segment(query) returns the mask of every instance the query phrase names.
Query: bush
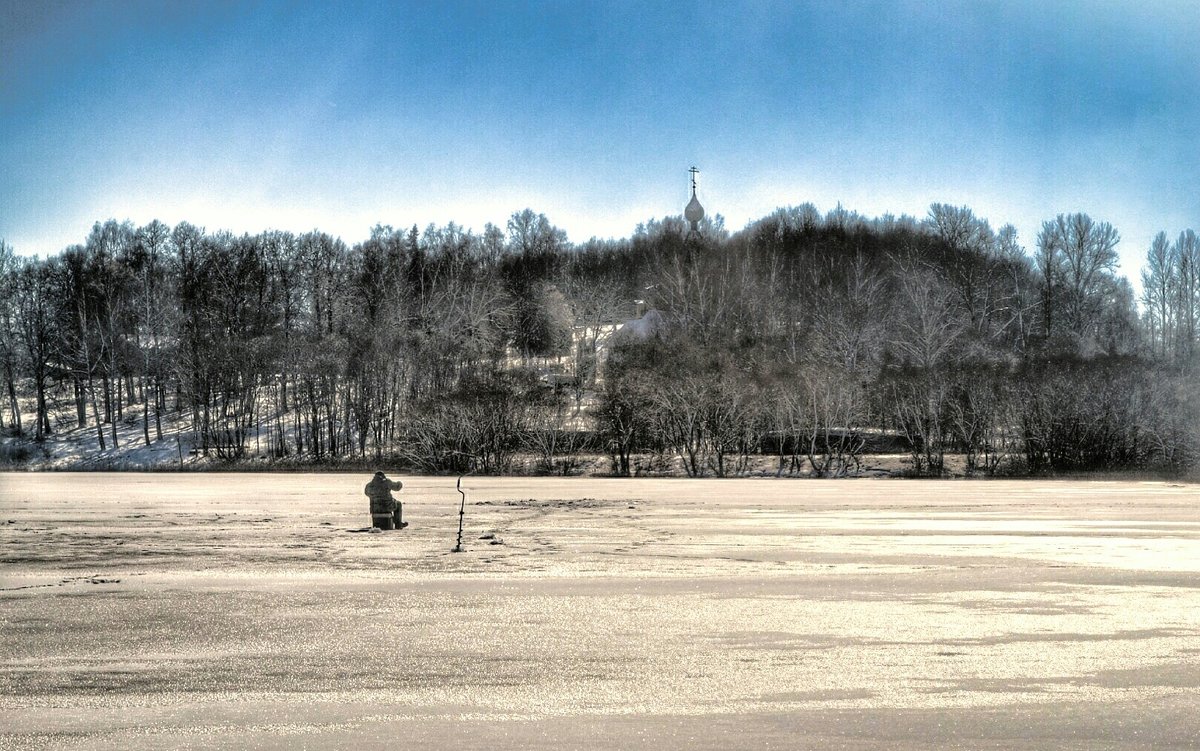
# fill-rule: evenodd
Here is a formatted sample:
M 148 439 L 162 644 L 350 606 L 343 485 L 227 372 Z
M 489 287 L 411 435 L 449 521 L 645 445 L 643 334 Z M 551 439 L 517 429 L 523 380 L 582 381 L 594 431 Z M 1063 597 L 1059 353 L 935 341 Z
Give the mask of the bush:
M 0 466 L 20 466 L 28 464 L 40 454 L 30 442 L 15 440 L 10 440 L 0 443 Z

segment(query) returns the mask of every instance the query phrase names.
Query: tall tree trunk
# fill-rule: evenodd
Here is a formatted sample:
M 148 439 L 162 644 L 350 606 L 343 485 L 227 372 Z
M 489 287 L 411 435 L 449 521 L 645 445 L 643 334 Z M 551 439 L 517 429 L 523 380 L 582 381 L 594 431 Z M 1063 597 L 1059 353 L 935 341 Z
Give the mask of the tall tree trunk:
M 149 432 L 149 404 L 147 399 L 143 398 L 142 402 L 143 406 L 142 423 L 145 446 L 149 447 L 151 443 Z M 143 387 L 143 397 L 145 396 L 144 385 Z
M 6 363 L 6 376 L 7 388 L 11 411 L 14 417 L 13 421 L 17 436 L 21 436 L 23 432 L 22 425 L 22 418 L 20 410 L 19 401 L 16 394 L 15 385 L 15 375 L 11 363 Z
M 294 408 L 293 413 L 294 421 L 295 437 L 297 452 L 298 456 L 303 455 L 304 451 L 304 447 L 303 432 L 299 400 L 293 395 L 292 403 Z
M 157 374 L 153 378 L 154 391 L 155 411 L 156 440 L 162 441 L 162 433 L 161 412 L 163 400 L 161 382 Z
M 89 376 L 87 391 L 90 399 L 96 426 L 99 449 L 102 452 L 106 450 L 106 444 L 103 426 L 103 421 L 100 416 L 99 409 L 96 398 L 94 384 Z
M 107 374 L 102 377 L 104 405 L 104 422 L 113 422 L 114 418 L 114 414 L 111 395 L 111 385 Z
M 112 420 L 110 423 L 110 431 L 111 439 L 114 449 L 118 448 L 119 444 L 117 431 L 118 425 L 118 420 Z M 118 399 L 120 389 L 118 383 Z
M 36 386 L 36 439 L 40 441 L 51 432 L 47 406 L 45 376 L 44 372 L 38 372 L 35 378 Z
M 278 457 L 286 456 L 287 452 L 286 433 L 286 411 L 282 409 L 279 394 L 277 390 L 275 396 L 274 423 L 272 429 L 274 433 L 273 439 L 275 440 L 276 444 L 273 450 L 274 455 Z
M 86 427 L 87 422 L 86 399 L 84 387 L 80 378 L 74 376 L 73 381 L 73 389 L 76 411 L 77 423 L 77 427 L 81 428 Z
M 123 420 L 123 413 L 124 395 L 122 390 L 123 384 L 123 378 L 118 374 L 114 377 L 113 388 L 113 393 L 115 404 L 115 417 L 114 424 Z
M 209 442 L 211 431 L 211 420 L 210 409 L 211 395 L 206 388 L 202 408 L 201 437 L 201 443 L 203 450 L 203 456 L 208 457 Z
M 311 416 L 310 421 L 311 431 L 310 441 L 312 445 L 312 450 L 315 457 L 320 458 L 322 454 L 323 449 L 321 437 L 321 424 L 319 411 L 319 407 L 314 395 L 310 389 L 311 411 Z

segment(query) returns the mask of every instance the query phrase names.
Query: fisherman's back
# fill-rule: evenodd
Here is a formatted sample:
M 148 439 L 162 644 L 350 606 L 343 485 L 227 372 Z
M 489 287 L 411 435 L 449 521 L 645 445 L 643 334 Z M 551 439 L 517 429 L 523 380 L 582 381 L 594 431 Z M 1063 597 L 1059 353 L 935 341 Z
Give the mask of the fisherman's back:
M 402 487 L 402 483 L 388 480 L 384 477 L 376 476 L 365 487 L 364 492 L 370 500 L 370 509 L 372 514 L 389 514 L 396 510 L 398 504 L 391 494 L 391 490 L 397 490 Z

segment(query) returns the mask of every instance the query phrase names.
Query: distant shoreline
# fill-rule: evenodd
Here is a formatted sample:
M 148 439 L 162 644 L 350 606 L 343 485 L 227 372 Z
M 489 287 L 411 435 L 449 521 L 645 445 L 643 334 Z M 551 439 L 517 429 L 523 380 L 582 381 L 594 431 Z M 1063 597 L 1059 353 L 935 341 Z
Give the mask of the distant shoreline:
M 565 474 L 549 474 L 537 471 L 534 460 L 521 463 L 524 471 L 484 474 L 468 473 L 475 477 L 581 480 L 595 479 L 638 480 L 652 479 L 671 480 L 733 480 L 737 479 L 792 480 L 840 480 L 857 479 L 975 481 L 1007 480 L 1052 481 L 1135 481 L 1200 483 L 1197 473 L 1177 474 L 1144 470 L 1100 470 L 1069 472 L 1007 473 L 990 474 L 965 472 L 963 455 L 946 455 L 948 471 L 939 477 L 914 473 L 905 456 L 889 455 L 869 455 L 862 457 L 862 468 L 839 475 L 818 476 L 808 468 L 794 472 L 777 472 L 773 466 L 778 462 L 778 456 L 757 456 L 753 467 L 744 472 L 723 477 L 708 473 L 700 477 L 689 477 L 682 467 L 642 471 L 629 476 L 622 476 L 611 471 L 608 457 L 586 456 L 581 470 Z M 51 464 L 40 462 L 21 464 L 0 464 L 0 473 L 206 474 L 368 474 L 379 469 L 395 475 L 415 477 L 458 477 L 458 473 L 428 473 L 405 467 L 397 461 L 288 462 L 252 460 L 226 461 L 209 459 L 187 463 L 182 467 L 169 463 L 142 466 L 122 465 L 118 461 L 105 465 L 95 461 L 70 464 Z M 662 458 L 647 455 L 641 458 L 650 463 Z

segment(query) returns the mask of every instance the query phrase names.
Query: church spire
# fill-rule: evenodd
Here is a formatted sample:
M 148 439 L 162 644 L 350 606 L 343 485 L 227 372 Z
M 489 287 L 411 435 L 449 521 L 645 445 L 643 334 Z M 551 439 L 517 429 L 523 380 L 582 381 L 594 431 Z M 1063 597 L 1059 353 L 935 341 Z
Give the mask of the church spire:
M 684 212 L 684 218 L 689 222 L 690 228 L 689 233 L 699 233 L 698 223 L 704 218 L 704 210 L 697 198 L 696 191 L 697 186 L 696 181 L 696 176 L 699 171 L 694 165 L 688 170 L 691 176 L 691 199 L 687 205 Z

